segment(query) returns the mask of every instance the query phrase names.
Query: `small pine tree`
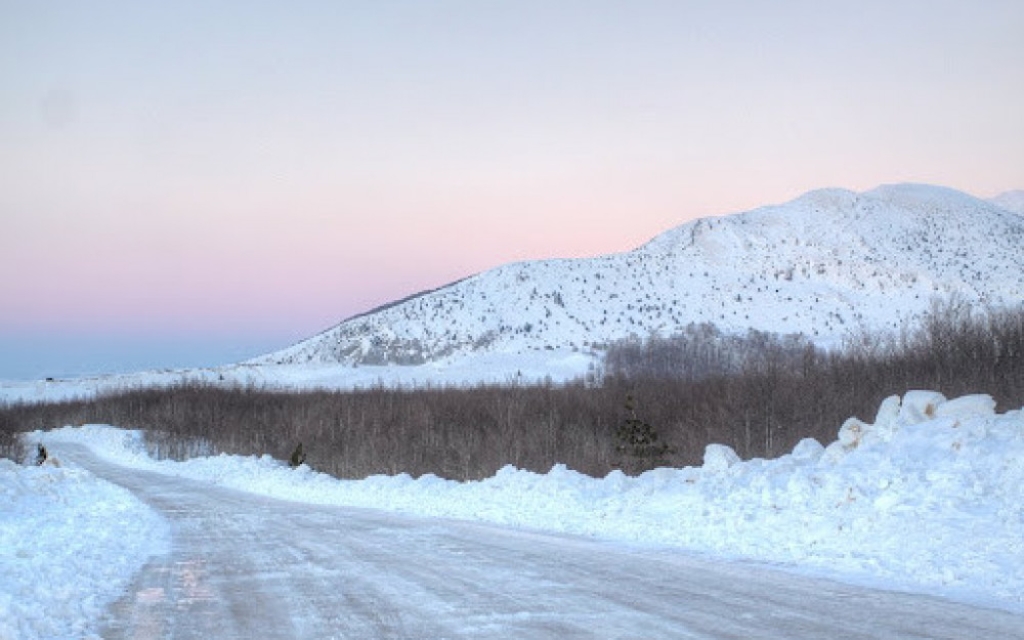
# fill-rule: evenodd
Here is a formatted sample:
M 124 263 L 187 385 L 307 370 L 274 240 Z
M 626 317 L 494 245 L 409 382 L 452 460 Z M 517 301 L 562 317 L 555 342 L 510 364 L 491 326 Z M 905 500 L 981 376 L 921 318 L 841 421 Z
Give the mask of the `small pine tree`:
M 637 416 L 635 398 L 628 393 L 624 407 L 629 412 L 628 416 L 618 428 L 616 433 L 617 441 L 616 451 L 621 455 L 625 456 L 621 465 L 624 471 L 639 473 L 667 464 L 666 455 L 673 451 L 667 443 L 659 442 L 659 435 L 654 427 Z
M 289 462 L 290 467 L 294 468 L 303 464 L 306 459 L 306 455 L 303 449 L 301 442 L 299 442 L 296 448 L 291 455 Z

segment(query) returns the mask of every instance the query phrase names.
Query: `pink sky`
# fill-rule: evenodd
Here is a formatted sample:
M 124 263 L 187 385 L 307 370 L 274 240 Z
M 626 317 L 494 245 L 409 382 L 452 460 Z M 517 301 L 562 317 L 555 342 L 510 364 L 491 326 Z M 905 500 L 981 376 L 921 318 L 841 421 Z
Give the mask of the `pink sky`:
M 949 2 L 468 2 L 427 3 L 169 3 L 157 8 L 126 2 L 0 5 L 0 349 L 29 335 L 202 339 L 241 335 L 252 344 L 282 346 L 378 304 L 513 260 L 594 255 L 629 249 L 686 220 L 787 200 L 825 185 L 861 189 L 902 181 L 937 183 L 987 197 L 1024 184 L 1024 4 L 1009 1 Z

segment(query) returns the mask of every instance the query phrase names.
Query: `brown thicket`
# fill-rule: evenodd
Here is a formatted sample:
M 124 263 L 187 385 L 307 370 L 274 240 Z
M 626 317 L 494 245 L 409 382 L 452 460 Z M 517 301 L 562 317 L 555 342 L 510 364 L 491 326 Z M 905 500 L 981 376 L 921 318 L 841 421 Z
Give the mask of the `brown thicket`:
M 251 388 L 227 388 L 192 384 L 103 395 L 95 399 L 46 404 L 17 404 L 0 407 L 0 448 L 9 455 L 18 445 L 15 432 L 96 422 L 146 430 L 148 447 L 155 455 L 179 459 L 213 453 L 268 454 L 285 461 L 301 442 L 308 465 L 340 477 L 361 477 L 377 473 L 433 473 L 447 478 L 470 479 L 488 476 L 506 464 L 542 472 L 558 462 L 593 476 L 618 468 L 633 472 L 650 466 L 629 456 L 621 440 L 624 425 L 643 424 L 657 430 L 659 461 L 677 466 L 699 464 L 707 443 L 730 444 L 743 458 L 779 456 L 805 436 L 831 443 L 842 420 L 854 414 L 869 421 L 883 398 L 912 389 L 935 389 L 951 397 L 971 393 L 989 393 L 1003 410 L 1024 406 L 1024 311 L 971 314 L 964 305 L 950 305 L 929 315 L 917 331 L 894 339 L 863 338 L 839 352 L 825 352 L 800 339 L 753 332 L 741 338 L 723 336 L 710 326 L 694 327 L 673 338 L 621 343 L 610 347 L 600 384 L 580 381 L 564 385 L 413 389 L 376 388 L 349 392 L 290 392 Z

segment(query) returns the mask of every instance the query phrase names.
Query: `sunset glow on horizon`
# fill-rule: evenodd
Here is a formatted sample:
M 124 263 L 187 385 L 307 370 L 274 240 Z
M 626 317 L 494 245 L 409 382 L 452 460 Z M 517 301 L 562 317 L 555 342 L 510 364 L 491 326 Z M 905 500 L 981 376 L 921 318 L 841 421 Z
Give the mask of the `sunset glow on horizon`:
M 17 3 L 0 1 L 0 346 L 0 377 L 43 375 L 60 357 L 42 351 L 86 339 L 141 356 L 121 366 L 216 364 L 285 346 L 371 307 L 512 261 L 590 256 L 632 249 L 659 233 L 697 217 L 727 214 L 792 199 L 811 189 L 834 186 L 860 190 L 906 181 L 946 185 L 986 198 L 1024 185 L 1024 3 L 1007 1 L 953 2 L 504 2 L 94 3 Z M 69 370 L 119 367 L 68 363 Z

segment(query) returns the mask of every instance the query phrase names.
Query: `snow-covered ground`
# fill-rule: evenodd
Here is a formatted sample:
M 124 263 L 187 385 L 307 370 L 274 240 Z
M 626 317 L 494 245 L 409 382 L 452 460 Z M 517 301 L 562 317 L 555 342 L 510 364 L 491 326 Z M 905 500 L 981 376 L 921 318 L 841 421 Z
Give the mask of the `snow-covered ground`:
M 107 605 L 117 598 L 149 556 L 165 551 L 171 542 L 165 522 L 126 490 L 98 479 L 82 469 L 51 466 L 20 466 L 0 458 L 0 640 L 43 638 L 93 638 L 94 624 Z
M 488 384 L 536 384 L 550 381 L 557 384 L 583 377 L 601 362 L 595 354 L 565 349 L 523 354 L 493 352 L 448 357 L 420 365 L 368 365 L 354 366 L 339 364 L 265 365 L 241 364 L 210 368 L 156 370 L 98 376 L 41 380 L 0 380 L 0 402 L 53 402 L 76 399 L 87 399 L 99 394 L 191 383 L 250 386 L 272 389 L 301 390 L 317 389 L 348 390 L 378 386 L 415 388 Z
M 812 440 L 802 441 L 791 454 L 775 460 L 739 461 L 729 448 L 711 445 L 700 468 L 658 469 L 633 479 L 616 472 L 595 480 L 559 466 L 544 475 L 508 468 L 483 481 L 462 483 L 432 477 L 380 476 L 358 481 L 341 481 L 303 467 L 296 470 L 268 457 L 219 456 L 182 462 L 156 461 L 146 456 L 139 433 L 96 425 L 29 434 L 29 443 L 40 441 L 58 451 L 62 442 L 84 443 L 112 462 L 296 501 L 377 508 L 413 514 L 485 521 L 511 526 L 580 534 L 633 544 L 667 546 L 721 557 L 753 559 L 863 584 L 935 594 L 1024 613 L 1024 412 L 995 413 L 992 399 L 981 394 L 947 401 L 938 393 L 917 391 L 885 400 L 872 423 L 852 418 L 838 429 L 837 440 L 825 447 Z M 152 548 L 166 544 L 159 528 L 131 498 L 77 469 L 17 469 L 5 463 L 3 490 L 15 508 L 3 512 L 0 538 L 14 542 L 0 547 L 5 581 L 0 590 L 0 630 L 13 637 L 51 637 L 39 621 L 51 616 L 56 629 L 81 629 Z M 106 514 L 86 520 L 96 504 Z M 59 579 L 46 572 L 61 570 Z

